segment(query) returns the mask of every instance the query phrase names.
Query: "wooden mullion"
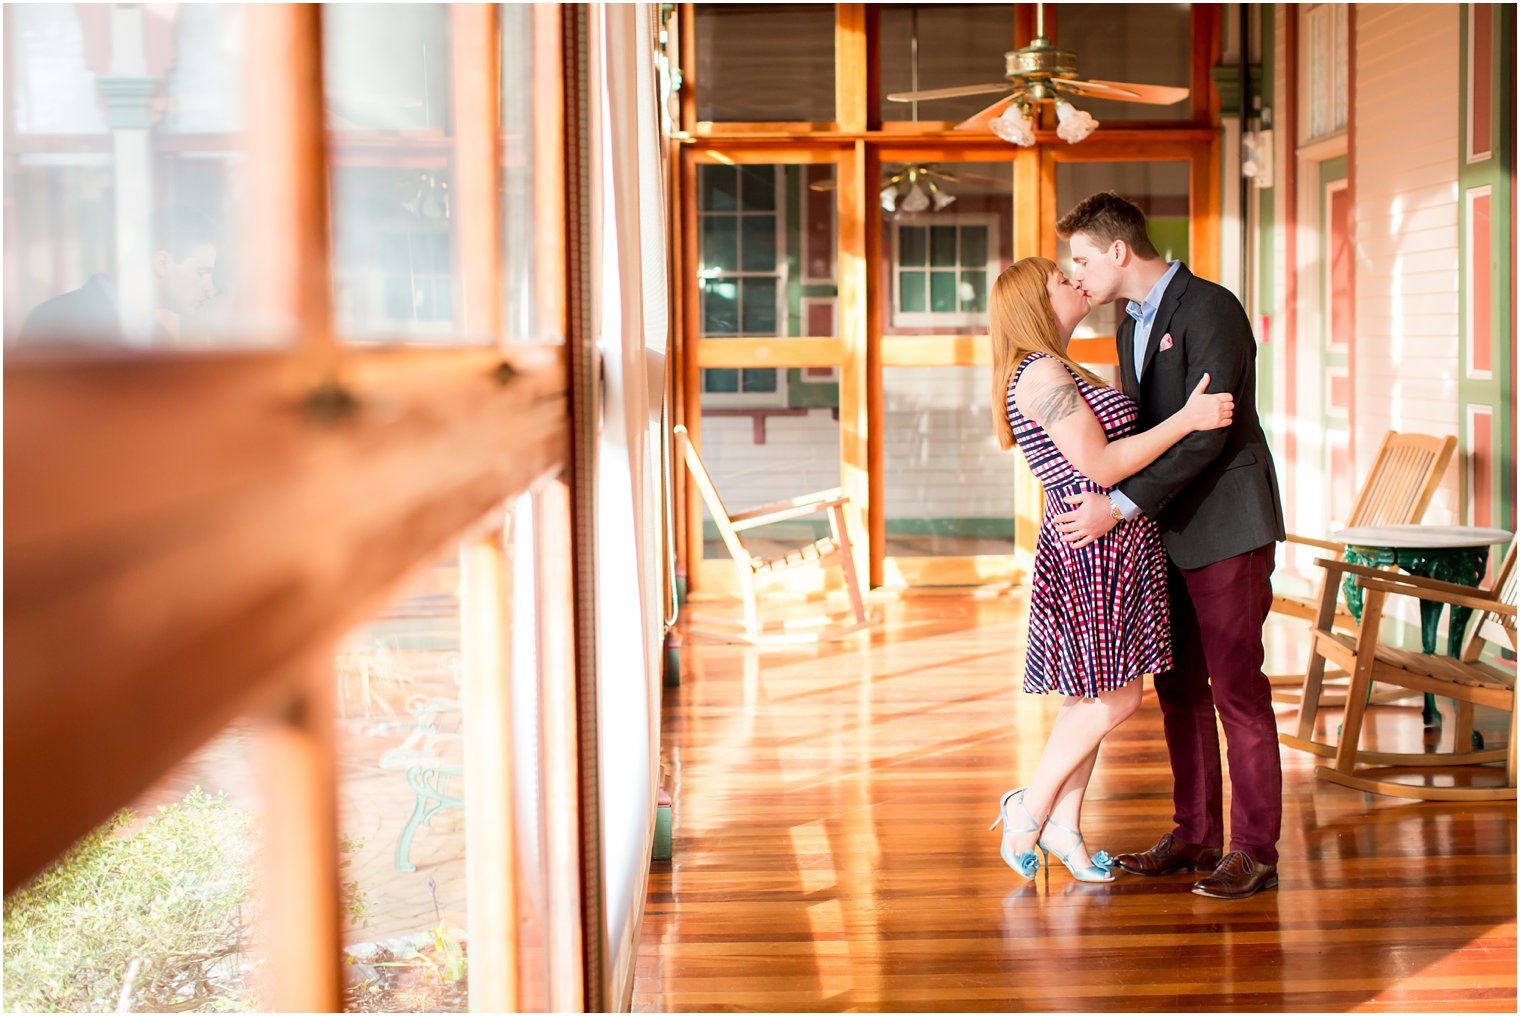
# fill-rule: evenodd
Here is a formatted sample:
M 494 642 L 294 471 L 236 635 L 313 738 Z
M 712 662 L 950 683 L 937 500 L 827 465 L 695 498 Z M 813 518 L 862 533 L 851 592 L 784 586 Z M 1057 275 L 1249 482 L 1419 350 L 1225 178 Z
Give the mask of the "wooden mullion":
M 695 358 L 699 368 L 726 367 L 825 367 L 838 366 L 842 357 L 842 346 L 838 337 L 800 337 L 796 338 L 749 338 L 700 340 L 696 345 Z
M 295 667 L 292 679 L 281 684 L 281 702 L 262 716 L 253 753 L 255 778 L 265 815 L 259 861 L 265 901 L 261 950 L 268 965 L 269 1009 L 278 1012 L 339 1012 L 343 1010 L 342 914 L 337 797 L 335 685 L 330 654 L 312 654 Z M 120 758 L 104 752 L 110 748 L 87 738 L 88 730 L 80 730 L 80 740 L 95 760 Z M 10 886 L 10 859 L 7 855 L 6 878 Z M 107 703 L 91 702 L 99 710 Z M 7 754 L 12 735 L 7 731 Z
M 566 330 L 564 126 L 562 88 L 561 20 L 558 4 L 534 3 L 531 15 L 532 35 L 532 156 L 534 211 L 535 289 L 537 305 L 537 338 L 563 342 Z
M 852 146 L 844 143 L 832 143 L 826 146 L 809 146 L 771 141 L 745 143 L 735 139 L 718 144 L 696 141 L 683 145 L 683 150 L 690 153 L 692 159 L 699 164 L 750 165 L 787 164 L 826 164 L 837 163 L 848 156 Z
M 539 680 L 541 684 L 544 800 L 560 804 L 576 800 L 579 774 L 575 681 L 574 597 L 569 486 L 563 472 L 537 486 L 532 493 L 534 571 L 538 609 Z M 550 1012 L 584 1012 L 582 952 L 583 928 L 580 921 L 580 822 L 577 808 L 551 806 L 545 814 L 550 906 L 546 921 L 549 967 Z
M 470 335 L 500 336 L 503 313 L 502 272 L 502 227 L 501 54 L 497 6 L 490 4 L 453 4 L 447 8 L 451 22 L 454 137 L 454 180 L 460 213 L 454 219 L 461 330 Z
M 858 142 L 850 158 L 840 169 L 837 188 L 838 256 L 838 329 L 842 350 L 840 372 L 840 408 L 841 488 L 852 501 L 846 514 L 853 541 L 859 547 L 862 536 L 871 537 L 880 508 L 872 499 L 872 481 L 880 471 L 871 467 L 871 372 L 869 308 L 869 289 L 876 265 L 869 258 L 867 222 L 877 203 L 866 200 L 869 181 L 867 146 Z M 874 537 L 866 542 L 871 551 L 856 560 L 862 584 L 872 585 L 871 563 L 877 552 Z
M 700 367 L 698 362 L 701 315 L 700 294 L 696 272 L 699 262 L 697 212 L 697 154 L 683 148 L 680 165 L 680 188 L 688 199 L 678 204 L 683 270 L 677 284 L 683 306 L 681 371 L 682 411 L 675 420 L 686 425 L 693 445 L 701 447 Z M 680 503 L 680 518 L 684 520 L 684 559 L 689 590 L 700 586 L 698 563 L 703 559 L 703 523 L 699 492 L 694 484 L 684 483 L 685 473 L 673 455 L 671 467 L 682 471 L 684 495 Z
M 280 54 L 279 74 L 269 74 L 269 64 L 259 59 L 248 60 L 247 195 L 242 233 L 250 247 L 249 291 L 259 293 L 257 315 L 249 322 L 251 333 L 294 338 L 306 361 L 306 375 L 320 383 L 333 378 L 340 347 L 332 329 L 332 293 L 324 93 L 321 52 L 321 5 L 253 5 L 246 12 L 247 51 L 252 54 Z
M 679 68 L 682 78 L 679 94 L 679 129 L 685 134 L 690 135 L 696 132 L 696 89 L 702 84 L 695 71 L 696 65 L 695 26 L 696 27 L 695 3 L 679 3 L 677 7 L 677 41 L 679 52 Z
M 507 519 L 502 512 L 493 512 L 486 523 L 463 543 L 460 552 L 460 618 L 462 677 L 466 882 L 469 900 L 467 917 L 470 952 L 469 1004 L 475 1012 L 513 1012 L 519 1010 L 517 851 L 512 712 L 512 572 Z
M 837 3 L 835 7 L 836 20 L 835 45 L 836 120 L 839 129 L 845 131 L 862 131 L 880 127 L 879 73 L 877 56 L 878 10 L 877 6 L 861 3 Z

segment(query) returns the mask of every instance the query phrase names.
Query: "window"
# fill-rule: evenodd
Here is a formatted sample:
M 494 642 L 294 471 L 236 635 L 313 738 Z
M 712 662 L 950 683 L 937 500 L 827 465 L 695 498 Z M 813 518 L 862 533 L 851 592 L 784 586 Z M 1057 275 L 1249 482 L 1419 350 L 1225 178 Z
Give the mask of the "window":
M 776 336 L 780 322 L 780 297 L 783 289 L 782 222 L 783 200 L 778 184 L 777 167 L 768 165 L 750 166 L 706 165 L 699 167 L 699 197 L 700 269 L 703 337 Z
M 1321 4 L 1310 8 L 1304 16 L 1303 30 L 1300 36 L 1300 104 L 1301 142 L 1317 139 L 1345 129 L 1347 125 L 1348 83 L 1348 6 L 1344 4 Z
M 996 270 L 991 240 L 996 221 L 993 216 L 928 214 L 920 216 L 904 215 L 893 221 L 893 324 L 900 326 L 948 326 L 980 327 L 986 325 L 987 294 Z

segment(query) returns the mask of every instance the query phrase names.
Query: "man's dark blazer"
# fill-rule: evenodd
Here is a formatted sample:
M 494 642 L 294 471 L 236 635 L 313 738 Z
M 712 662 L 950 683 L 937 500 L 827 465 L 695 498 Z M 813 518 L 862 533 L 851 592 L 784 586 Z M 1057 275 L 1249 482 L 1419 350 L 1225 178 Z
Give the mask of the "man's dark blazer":
M 1139 404 L 1138 430 L 1147 430 L 1182 408 L 1204 372 L 1210 373 L 1209 393 L 1233 392 L 1235 398 L 1233 423 L 1227 428 L 1191 433 L 1145 468 L 1116 486 L 1159 526 L 1168 553 L 1179 568 L 1196 569 L 1286 538 L 1284 520 L 1273 460 L 1256 410 L 1256 345 L 1247 315 L 1236 297 L 1223 287 L 1193 275 L 1182 263 L 1163 294 L 1148 340 L 1139 381 L 1134 370 L 1134 319 L 1123 313 L 1117 340 L 1123 391 Z

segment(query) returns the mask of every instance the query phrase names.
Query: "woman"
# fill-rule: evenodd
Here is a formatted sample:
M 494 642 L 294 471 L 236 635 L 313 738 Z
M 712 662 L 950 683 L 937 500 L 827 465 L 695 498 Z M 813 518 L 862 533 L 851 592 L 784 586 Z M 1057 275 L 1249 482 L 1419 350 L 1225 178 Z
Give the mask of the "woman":
M 1066 696 L 1032 781 L 1003 795 L 995 827 L 1003 825 L 1001 856 L 1021 877 L 1032 878 L 1052 851 L 1081 882 L 1112 882 L 1112 863 L 1104 851 L 1088 856 L 1079 828 L 1082 802 L 1102 738 L 1140 706 L 1143 674 L 1168 670 L 1171 656 L 1164 549 L 1154 524 L 1143 515 L 1120 525 L 1099 541 L 1078 548 L 1060 541 L 1051 518 L 1067 509 L 1062 499 L 1087 490 L 1101 492 L 1147 465 L 1190 432 L 1229 426 L 1234 405 L 1231 394 L 1206 395 L 1206 373 L 1183 409 L 1150 431 L 1134 435 L 1135 403 L 1072 360 L 1066 351 L 1074 328 L 1089 311 L 1088 299 L 1047 259 L 1032 256 L 1006 269 L 993 284 L 990 305 L 994 417 L 999 444 L 1006 449 L 1017 443 L 1044 487 L 1046 508 L 1035 555 L 1024 691 L 1037 694 L 1058 690 Z

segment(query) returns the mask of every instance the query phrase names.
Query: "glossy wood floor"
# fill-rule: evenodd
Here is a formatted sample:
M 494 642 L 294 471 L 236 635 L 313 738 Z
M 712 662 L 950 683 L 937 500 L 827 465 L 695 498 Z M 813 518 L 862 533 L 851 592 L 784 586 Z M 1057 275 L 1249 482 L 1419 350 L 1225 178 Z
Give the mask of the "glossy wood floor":
M 653 865 L 634 994 L 636 1010 L 825 1011 L 1319 1011 L 1515 1011 L 1516 998 L 1516 814 L 1514 804 L 1456 805 L 1375 798 L 1317 782 L 1310 757 L 1284 748 L 1285 805 L 1280 888 L 1240 902 L 1211 900 L 1187 892 L 1195 876 L 1121 877 L 1111 885 L 1080 885 L 1062 868 L 1026 883 L 1001 863 L 993 821 L 1000 793 L 1033 771 L 1058 701 L 1021 694 L 1023 624 L 1017 597 L 926 596 L 884 604 L 885 621 L 873 634 L 806 651 L 758 651 L 737 646 L 687 645 L 680 684 L 665 694 L 663 747 L 674 803 L 674 860 Z M 1148 688 L 1141 712 L 1108 738 L 1083 820 L 1089 842 L 1113 852 L 1146 847 L 1170 827 L 1170 779 L 1154 695 Z M 1417 708 L 1372 709 L 1380 746 L 1422 742 Z M 1273 657 L 1298 662 L 1287 629 L 1269 640 Z M 1492 740 L 1506 717 L 1479 717 Z M 1285 707 L 1278 720 L 1285 730 L 1296 715 Z

